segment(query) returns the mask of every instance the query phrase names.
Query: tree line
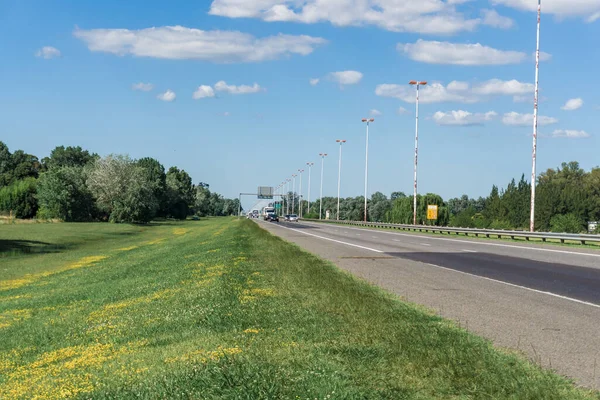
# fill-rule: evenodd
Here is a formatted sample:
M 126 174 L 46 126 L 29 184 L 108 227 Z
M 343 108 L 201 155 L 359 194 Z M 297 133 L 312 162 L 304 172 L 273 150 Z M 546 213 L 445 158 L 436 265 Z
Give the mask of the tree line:
M 444 200 L 440 195 L 432 193 L 417 196 L 417 223 L 425 225 L 450 226 L 466 228 L 524 230 L 529 228 L 531 186 L 523 174 L 518 182 L 513 178 L 504 189 L 493 184 L 488 197 L 471 198 L 466 194 L 460 197 Z M 577 162 L 568 162 L 542 172 L 538 177 L 536 185 L 536 202 L 535 225 L 537 231 L 577 233 L 586 232 L 588 222 L 600 220 L 600 168 L 594 168 L 590 171 L 583 170 Z M 367 200 L 367 220 L 373 222 L 413 224 L 413 196 L 400 192 L 393 192 L 389 198 L 381 192 L 376 192 Z M 340 220 L 364 221 L 364 196 L 340 198 Z M 337 197 L 323 197 L 322 217 L 325 218 L 325 211 L 330 210 L 330 219 L 337 219 Z M 319 200 L 310 203 L 310 214 L 307 201 L 302 201 L 302 215 L 308 218 L 319 218 Z M 438 220 L 427 220 L 427 205 L 438 205 Z M 296 205 L 295 213 L 299 212 L 299 194 L 289 193 L 290 205 L 293 197 Z M 285 211 L 287 204 L 287 198 L 282 201 Z
M 156 218 L 186 219 L 189 215 L 206 216 L 224 216 L 238 214 L 239 199 L 227 199 L 217 193 L 210 191 L 208 184 L 202 182 L 196 185 L 186 171 L 173 166 L 167 170 L 158 160 L 148 157 L 135 160 L 126 155 L 114 154 L 103 157 L 82 148 L 58 146 L 46 157 L 42 159 L 20 150 L 11 153 L 6 145 L 0 141 L 0 212 L 22 218 L 58 219 L 71 222 L 100 221 L 144 223 Z

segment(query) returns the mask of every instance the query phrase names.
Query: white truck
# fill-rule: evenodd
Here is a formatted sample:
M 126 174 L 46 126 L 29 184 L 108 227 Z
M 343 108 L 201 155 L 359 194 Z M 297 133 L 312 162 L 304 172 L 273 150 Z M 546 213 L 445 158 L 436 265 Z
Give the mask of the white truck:
M 275 208 L 273 207 L 263 207 L 261 211 L 261 215 L 264 220 L 266 220 L 269 213 L 275 213 Z

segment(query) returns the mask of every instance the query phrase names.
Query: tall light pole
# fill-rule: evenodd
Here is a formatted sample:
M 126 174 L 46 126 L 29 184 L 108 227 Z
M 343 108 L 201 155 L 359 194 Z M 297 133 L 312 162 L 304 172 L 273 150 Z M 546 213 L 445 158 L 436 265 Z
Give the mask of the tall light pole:
M 307 197 L 308 204 L 308 208 L 307 212 L 310 213 L 310 199 L 311 181 L 311 167 L 315 164 L 312 162 L 307 162 L 306 164 L 308 167 L 308 174 L 309 172 L 308 179 L 308 199 Z
M 531 190 L 530 217 L 530 231 L 534 233 L 535 201 L 536 179 L 536 167 L 537 145 L 538 110 L 538 96 L 539 74 L 540 46 L 540 32 L 541 10 L 541 0 L 538 0 L 537 21 L 537 32 L 536 55 L 535 82 L 534 107 L 533 122 L 533 135 L 532 158 Z
M 297 175 L 298 174 L 292 174 L 293 183 L 292 196 L 292 210 L 291 214 L 294 214 L 295 212 L 295 179 Z
M 289 214 L 289 192 L 291 179 L 289 178 L 286 179 L 287 185 L 287 203 L 286 214 Z
M 302 169 L 298 169 L 300 179 L 299 186 L 299 216 L 301 219 L 302 215 L 302 173 L 305 171 Z
M 415 142 L 415 147 L 414 170 L 414 184 L 413 207 L 413 225 L 417 225 L 417 177 L 418 155 L 418 128 L 419 116 L 419 86 L 423 86 L 428 83 L 425 81 L 416 81 L 412 80 L 408 83 L 411 85 L 416 85 L 416 119 Z
M 284 180 L 282 183 L 282 216 L 285 212 L 285 208 L 287 203 L 287 200 L 286 195 L 287 197 L 286 188 L 287 182 Z
M 328 155 L 325 153 L 320 153 L 319 156 L 320 156 L 322 161 L 321 164 L 321 177 L 320 190 L 319 209 L 319 219 L 322 219 L 322 202 L 323 180 L 323 176 L 324 158 Z
M 370 119 L 363 118 L 361 122 L 366 122 L 366 147 L 365 170 L 365 177 L 364 200 L 364 222 L 367 222 L 367 195 L 368 175 L 368 150 L 369 128 L 369 124 L 370 122 L 374 122 L 374 118 L 370 118 Z
M 339 143 L 339 159 L 338 174 L 338 178 L 337 207 L 337 212 L 336 219 L 339 220 L 340 206 L 340 193 L 341 173 L 342 151 L 342 145 L 347 142 L 345 141 L 347 140 L 337 139 L 336 142 Z

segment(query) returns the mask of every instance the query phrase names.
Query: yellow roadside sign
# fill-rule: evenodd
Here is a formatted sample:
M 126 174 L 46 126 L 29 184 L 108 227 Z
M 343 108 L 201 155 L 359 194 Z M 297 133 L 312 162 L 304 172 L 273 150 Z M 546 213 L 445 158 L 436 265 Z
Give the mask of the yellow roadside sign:
M 430 220 L 437 220 L 438 216 L 438 206 L 436 205 L 428 205 L 427 214 L 427 219 Z

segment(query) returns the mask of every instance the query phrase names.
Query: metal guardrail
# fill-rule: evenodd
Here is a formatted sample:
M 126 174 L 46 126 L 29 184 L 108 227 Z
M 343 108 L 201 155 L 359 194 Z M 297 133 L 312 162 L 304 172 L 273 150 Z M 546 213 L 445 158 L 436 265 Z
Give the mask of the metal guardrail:
M 579 242 L 584 245 L 588 242 L 596 243 L 600 243 L 600 235 L 588 234 L 571 234 L 565 233 L 535 232 L 508 230 L 478 229 L 474 228 L 463 228 L 447 227 L 424 225 L 416 225 L 381 223 L 356 221 L 347 221 L 308 219 L 303 218 L 305 221 L 359 226 L 398 229 L 408 231 L 430 232 L 444 234 L 452 234 L 470 236 L 491 238 L 492 237 L 500 239 L 505 238 L 522 238 L 529 240 L 533 238 L 540 239 L 544 242 L 548 240 L 558 240 L 562 243 L 568 241 Z

